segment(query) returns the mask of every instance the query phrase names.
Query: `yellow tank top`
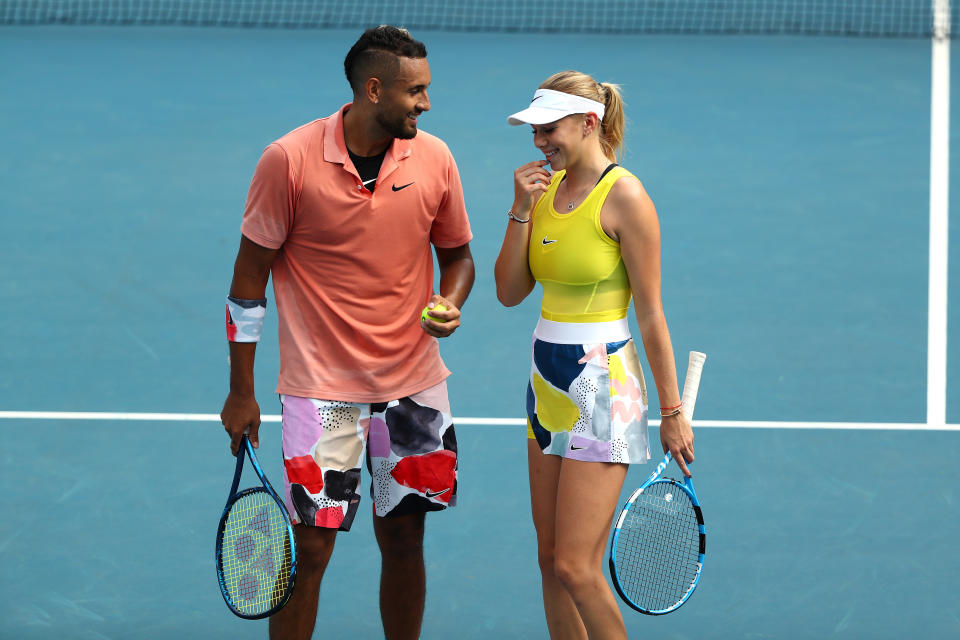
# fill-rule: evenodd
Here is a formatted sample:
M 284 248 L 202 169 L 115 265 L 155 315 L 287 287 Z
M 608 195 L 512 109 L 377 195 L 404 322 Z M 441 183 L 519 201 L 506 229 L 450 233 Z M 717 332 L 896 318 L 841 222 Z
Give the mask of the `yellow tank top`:
M 601 207 L 614 183 L 621 177 L 633 175 L 619 165 L 608 171 L 580 205 L 568 213 L 558 213 L 554 206 L 554 197 L 566 171 L 561 170 L 554 174 L 549 189 L 540 199 L 534 210 L 528 255 L 529 265 L 534 278 L 542 285 L 544 292 L 540 315 L 547 320 L 562 322 L 602 322 L 625 318 L 632 295 L 628 276 L 621 256 L 619 243 L 606 234 L 600 223 Z

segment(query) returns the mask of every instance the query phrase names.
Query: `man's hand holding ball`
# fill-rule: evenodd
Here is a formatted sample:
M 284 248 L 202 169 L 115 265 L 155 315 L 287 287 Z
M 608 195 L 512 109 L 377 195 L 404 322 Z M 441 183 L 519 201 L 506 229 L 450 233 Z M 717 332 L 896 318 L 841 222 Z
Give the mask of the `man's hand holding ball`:
M 421 313 L 421 326 L 427 334 L 437 338 L 449 337 L 460 325 L 460 310 L 449 301 L 441 296 L 435 294 Z

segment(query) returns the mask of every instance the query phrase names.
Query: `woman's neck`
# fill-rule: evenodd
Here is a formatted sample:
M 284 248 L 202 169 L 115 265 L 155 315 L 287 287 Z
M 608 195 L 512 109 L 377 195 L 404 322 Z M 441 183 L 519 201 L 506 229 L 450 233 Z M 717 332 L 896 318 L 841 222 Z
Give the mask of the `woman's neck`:
M 577 161 L 566 167 L 565 180 L 568 184 L 568 188 L 575 192 L 594 186 L 603 172 L 612 162 L 599 151 Z

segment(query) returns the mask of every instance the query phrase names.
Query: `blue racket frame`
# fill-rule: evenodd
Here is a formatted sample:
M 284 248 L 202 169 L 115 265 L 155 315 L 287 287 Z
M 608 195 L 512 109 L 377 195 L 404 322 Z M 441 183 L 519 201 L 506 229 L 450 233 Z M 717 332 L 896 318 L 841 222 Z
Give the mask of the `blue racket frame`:
M 244 619 L 260 619 L 271 616 L 285 606 L 291 595 L 295 584 L 297 571 L 296 548 L 293 527 L 285 506 L 264 474 L 248 436 L 244 434 L 242 438 L 240 449 L 238 452 L 235 472 L 228 498 L 219 523 L 216 538 L 215 561 L 220 589 L 225 602 L 232 613 Z M 222 570 L 222 549 L 223 535 L 230 510 L 235 502 L 245 496 L 257 492 L 267 493 L 279 506 L 284 519 L 291 557 L 291 570 L 284 598 L 275 606 L 269 610 L 258 614 L 246 614 L 238 610 L 233 604 L 227 591 Z M 263 486 L 247 488 L 237 493 L 242 472 L 244 457 L 243 451 L 250 461 Z
M 630 607 L 644 614 L 651 615 L 663 615 L 676 610 L 688 600 L 697 586 L 701 575 L 705 557 L 705 526 L 700 504 L 694 489 L 691 477 L 685 477 L 683 484 L 671 478 L 662 478 L 661 475 L 672 460 L 672 453 L 668 452 L 651 475 L 630 497 L 624 504 L 616 523 L 612 538 L 609 560 L 609 569 L 613 584 L 620 598 Z M 659 483 L 667 483 L 686 493 L 689 497 L 693 506 L 699 529 L 699 549 L 696 573 L 688 588 L 680 600 L 668 608 L 656 610 L 647 609 L 639 605 L 628 596 L 620 584 L 617 559 L 617 544 L 622 526 L 631 507 L 641 495 L 651 486 Z

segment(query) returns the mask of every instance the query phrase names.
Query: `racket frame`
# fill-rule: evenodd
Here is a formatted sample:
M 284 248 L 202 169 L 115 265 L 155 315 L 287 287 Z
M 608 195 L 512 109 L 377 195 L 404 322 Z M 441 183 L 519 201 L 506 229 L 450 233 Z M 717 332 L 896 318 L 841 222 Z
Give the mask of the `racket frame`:
M 226 504 L 219 522 L 216 538 L 215 559 L 219 586 L 225 602 L 232 613 L 244 619 L 261 619 L 271 616 L 285 606 L 293 592 L 297 574 L 296 548 L 293 527 L 286 508 L 262 470 L 253 447 L 245 433 L 238 452 L 235 473 Z M 262 613 L 249 614 L 239 611 L 232 602 L 225 584 L 222 567 L 223 536 L 231 507 L 245 496 L 259 492 L 266 493 L 276 502 L 284 519 L 286 536 L 290 551 L 290 573 L 283 598 L 272 608 Z M 237 493 L 243 468 L 244 452 L 252 465 L 263 486 L 247 488 Z
M 649 615 L 662 615 L 676 610 L 687 601 L 699 582 L 705 557 L 705 526 L 700 504 L 695 492 L 691 477 L 685 477 L 683 484 L 671 478 L 662 478 L 661 475 L 672 460 L 672 454 L 668 451 L 649 478 L 637 489 L 631 495 L 624 505 L 617 519 L 612 538 L 609 559 L 609 570 L 613 584 L 618 594 L 627 605 L 640 612 Z M 617 567 L 617 544 L 622 527 L 632 506 L 647 489 L 656 483 L 668 483 L 687 494 L 692 504 L 698 525 L 699 541 L 698 558 L 695 576 L 680 600 L 668 608 L 656 610 L 647 609 L 639 605 L 630 598 L 621 587 Z M 688 361 L 688 365 L 682 397 L 682 412 L 687 419 L 692 421 L 702 370 L 706 357 L 702 352 L 690 351 Z
M 694 489 L 692 478 L 686 477 L 683 484 L 670 477 L 664 478 L 660 476 L 673 458 L 669 451 L 648 479 L 636 490 L 631 495 L 624 505 L 618 517 L 612 538 L 609 560 L 609 569 L 613 584 L 618 594 L 627 605 L 643 614 L 652 615 L 662 615 L 676 610 L 686 602 L 695 589 L 699 581 L 705 557 L 705 526 L 700 504 Z M 686 493 L 690 498 L 698 524 L 699 540 L 698 558 L 695 576 L 681 599 L 668 608 L 652 610 L 642 607 L 631 599 L 621 587 L 617 565 L 617 544 L 622 527 L 631 507 L 643 493 L 653 485 L 667 483 Z

